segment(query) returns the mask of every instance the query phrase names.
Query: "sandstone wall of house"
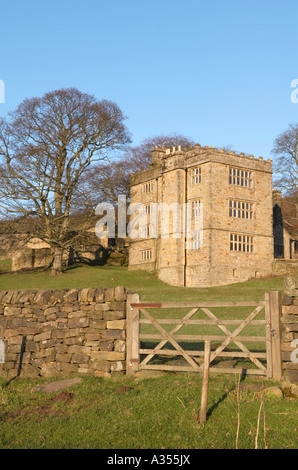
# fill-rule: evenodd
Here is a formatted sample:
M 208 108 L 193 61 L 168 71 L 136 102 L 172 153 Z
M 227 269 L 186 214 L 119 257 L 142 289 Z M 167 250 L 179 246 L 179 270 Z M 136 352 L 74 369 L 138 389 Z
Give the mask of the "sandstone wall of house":
M 298 384 L 298 279 L 291 277 L 286 279 L 285 293 L 282 306 L 281 321 L 281 356 L 283 363 L 283 371 L 285 380 L 292 383 Z
M 105 377 L 124 373 L 126 368 L 126 293 L 123 287 L 114 288 L 23 291 L 0 291 L 0 339 L 4 341 L 5 353 L 5 362 L 0 364 L 0 373 L 9 377 L 21 376 L 38 377 L 64 377 L 74 374 Z

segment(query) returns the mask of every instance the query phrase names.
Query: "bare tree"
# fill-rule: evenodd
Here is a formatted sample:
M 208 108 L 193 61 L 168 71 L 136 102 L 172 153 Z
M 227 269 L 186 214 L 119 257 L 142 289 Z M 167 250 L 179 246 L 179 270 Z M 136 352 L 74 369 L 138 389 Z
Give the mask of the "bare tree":
M 131 140 L 124 123 L 125 116 L 115 103 L 105 100 L 98 101 L 95 97 L 73 88 L 57 90 L 46 94 L 40 98 L 25 99 L 16 110 L 0 121 L 0 208 L 2 216 L 9 217 L 32 216 L 34 220 L 30 235 L 39 237 L 51 246 L 53 254 L 52 273 L 62 273 L 62 258 L 63 250 L 71 246 L 76 238 L 81 237 L 87 226 L 86 217 L 78 217 L 77 210 L 82 207 L 83 195 L 90 214 L 94 214 L 92 208 L 80 184 L 84 174 L 94 161 L 104 161 L 111 150 L 120 149 Z
M 167 148 L 181 146 L 185 149 L 195 144 L 192 140 L 182 135 L 176 134 L 171 134 L 152 137 L 144 140 L 137 146 L 127 148 L 119 160 L 115 162 L 105 163 L 99 163 L 95 165 L 86 173 L 84 178 L 85 184 L 85 191 L 90 192 L 90 185 L 92 185 L 93 193 L 96 199 L 94 203 L 103 201 L 117 204 L 117 199 L 119 195 L 125 195 L 129 200 L 130 186 L 130 176 L 138 171 L 143 171 L 149 168 L 151 161 L 151 153 L 155 146 Z
M 287 195 L 298 196 L 298 124 L 290 124 L 287 130 L 276 137 L 272 151 L 272 154 L 276 156 L 274 164 L 274 170 L 275 174 L 274 181 L 275 185 Z

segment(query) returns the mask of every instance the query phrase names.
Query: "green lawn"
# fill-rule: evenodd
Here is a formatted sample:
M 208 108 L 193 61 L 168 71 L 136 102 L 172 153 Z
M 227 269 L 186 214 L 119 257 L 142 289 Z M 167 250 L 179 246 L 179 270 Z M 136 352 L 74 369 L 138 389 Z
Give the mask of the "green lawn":
M 116 379 L 84 378 L 82 383 L 57 393 L 34 392 L 33 387 L 46 380 L 18 379 L 8 385 L 1 378 L 0 385 L 0 448 L 24 448 L 28 449 L 39 448 L 71 449 L 88 448 L 111 449 L 234 449 L 236 445 L 237 417 L 237 397 L 235 389 L 237 377 L 225 375 L 210 376 L 207 422 L 203 429 L 199 423 L 199 415 L 202 380 L 201 375 L 184 373 L 174 374 L 167 373 L 157 378 L 144 379 L 123 377 Z M 262 410 L 259 429 L 258 448 L 297 448 L 297 402 L 291 398 L 264 397 L 265 418 L 265 435 L 264 431 L 264 415 Z M 272 385 L 262 379 L 248 378 L 240 383 L 239 410 L 240 422 L 238 448 L 247 449 L 254 449 L 257 430 L 258 413 L 261 401 L 260 392 L 262 387 Z
M 202 300 L 212 299 L 215 300 L 263 300 L 265 292 L 269 290 L 283 289 L 284 277 L 276 277 L 265 279 L 255 279 L 230 285 L 210 288 L 187 288 L 170 286 L 157 279 L 151 274 L 144 271 L 131 271 L 124 267 L 76 266 L 67 268 L 61 276 L 50 276 L 48 272 L 40 270 L 33 272 L 14 273 L 8 272 L 3 272 L 9 268 L 9 260 L 0 261 L 0 271 L 2 270 L 0 277 L 0 290 L 20 290 L 82 288 L 111 287 L 122 285 L 132 292 L 139 293 L 142 299 L 147 300 L 191 300 L 195 298 Z

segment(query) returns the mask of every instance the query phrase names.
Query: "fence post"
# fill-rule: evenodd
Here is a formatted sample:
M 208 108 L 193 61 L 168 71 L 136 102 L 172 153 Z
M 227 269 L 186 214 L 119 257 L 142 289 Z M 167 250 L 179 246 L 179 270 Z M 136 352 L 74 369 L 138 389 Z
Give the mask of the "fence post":
M 204 428 L 204 425 L 206 421 L 207 410 L 208 394 L 209 376 L 210 356 L 211 345 L 210 341 L 207 340 L 205 341 L 204 358 L 203 381 L 202 386 L 201 407 L 200 412 L 200 423 Z
M 126 373 L 131 375 L 138 371 L 139 363 L 139 308 L 132 308 L 131 304 L 140 302 L 140 296 L 137 294 L 128 294 L 127 297 L 126 321 L 127 327 L 127 350 L 126 359 L 127 363 L 126 368 Z
M 269 291 L 270 303 L 270 319 L 271 323 L 272 357 L 272 379 L 280 380 L 282 376 L 281 351 L 281 329 L 280 325 L 281 317 L 281 295 L 280 291 Z
M 269 293 L 265 293 L 265 309 L 266 331 L 266 344 L 267 366 L 267 379 L 273 378 L 272 377 L 272 359 L 271 334 L 271 330 L 270 309 L 270 297 Z

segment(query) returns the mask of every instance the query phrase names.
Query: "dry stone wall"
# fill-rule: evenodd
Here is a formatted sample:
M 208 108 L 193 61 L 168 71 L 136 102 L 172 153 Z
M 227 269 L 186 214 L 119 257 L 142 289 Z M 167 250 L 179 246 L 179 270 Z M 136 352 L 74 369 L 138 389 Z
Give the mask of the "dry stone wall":
M 65 377 L 75 374 L 103 377 L 125 373 L 126 343 L 126 290 L 122 287 L 110 288 L 25 291 L 0 291 L 0 339 L 4 342 L 5 360 L 0 365 L 0 373 L 9 377 L 19 376 L 39 377 Z
M 291 383 L 298 384 L 298 279 L 287 277 L 285 284 L 285 293 L 283 300 L 281 319 L 281 356 L 283 363 L 283 372 L 285 380 Z

